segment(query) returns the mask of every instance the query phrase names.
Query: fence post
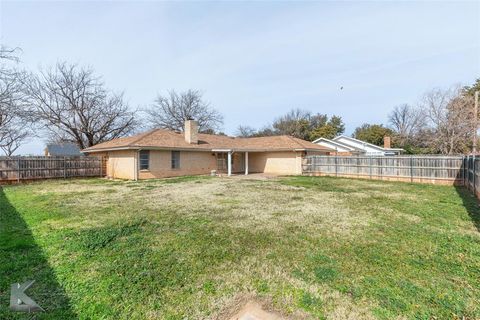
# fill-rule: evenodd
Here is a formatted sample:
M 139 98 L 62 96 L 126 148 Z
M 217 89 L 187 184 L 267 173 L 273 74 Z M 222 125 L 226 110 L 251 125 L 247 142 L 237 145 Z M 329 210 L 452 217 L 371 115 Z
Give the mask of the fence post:
M 372 179 L 372 157 L 369 157 L 369 171 L 370 179 Z
M 469 167 L 468 178 L 469 188 L 472 192 L 473 190 L 473 180 L 474 176 L 473 167 L 473 163 L 472 158 L 473 160 L 473 156 L 469 156 Z M 471 175 L 469 174 L 472 173 Z
M 413 158 L 414 157 L 410 156 L 410 168 L 411 182 L 413 182 Z
M 466 175 L 467 183 L 467 189 L 471 190 L 471 188 L 470 181 L 471 183 L 470 176 L 471 163 L 470 159 L 471 161 L 471 156 L 468 156 L 467 159 L 467 177 Z
M 67 177 L 66 166 L 66 158 L 64 155 L 63 163 L 64 175 L 64 179 L 68 178 Z
M 338 169 L 337 156 L 335 156 L 335 176 L 338 176 Z
M 466 186 L 469 191 L 470 189 L 470 155 L 466 156 L 466 173 L 465 177 L 466 181 Z
M 383 158 L 381 157 L 375 156 L 375 157 L 377 161 L 377 164 L 379 161 L 380 165 L 378 166 L 379 168 L 379 172 L 380 170 L 379 176 L 380 180 L 383 180 L 384 174 L 384 167 Z
M 475 197 L 477 197 L 476 190 L 476 158 L 474 153 L 473 158 L 473 165 L 472 163 L 473 167 L 473 190 Z
M 360 177 L 360 157 L 357 157 L 357 177 Z
M 20 182 L 20 173 L 21 175 L 20 167 L 20 163 L 21 159 L 19 157 L 17 160 L 17 182 Z

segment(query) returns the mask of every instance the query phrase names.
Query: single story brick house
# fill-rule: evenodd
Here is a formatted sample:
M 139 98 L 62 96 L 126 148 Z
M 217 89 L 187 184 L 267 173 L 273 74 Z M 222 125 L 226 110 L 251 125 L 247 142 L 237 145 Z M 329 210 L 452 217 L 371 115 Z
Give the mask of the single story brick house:
M 230 175 L 234 173 L 246 174 L 253 173 L 265 173 L 287 175 L 302 174 L 302 160 L 306 155 L 313 154 L 328 155 L 332 150 L 328 148 L 289 136 L 280 136 L 245 138 L 236 138 L 227 136 L 198 133 L 198 125 L 196 121 L 186 120 L 184 133 L 163 129 L 156 129 L 134 136 L 116 139 L 93 146 L 81 151 L 87 154 L 107 157 L 107 176 L 114 178 L 133 179 L 133 180 L 191 175 L 209 174 L 212 170 Z

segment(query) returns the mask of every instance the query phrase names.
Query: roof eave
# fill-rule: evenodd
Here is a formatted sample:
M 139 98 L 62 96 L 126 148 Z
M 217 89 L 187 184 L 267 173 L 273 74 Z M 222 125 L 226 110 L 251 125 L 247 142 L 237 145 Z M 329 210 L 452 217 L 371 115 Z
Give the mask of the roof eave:
M 387 151 L 406 151 L 402 148 L 384 148 L 386 152 Z
M 104 152 L 111 151 L 134 150 L 157 150 L 162 151 L 162 150 L 166 151 L 170 150 L 187 151 L 212 152 L 212 148 L 199 148 L 177 147 L 165 147 L 145 146 L 129 146 L 125 147 L 119 147 L 101 148 L 89 150 L 85 149 L 81 151 L 85 153 Z
M 83 153 L 92 153 L 113 151 L 134 150 L 174 150 L 187 151 L 210 152 L 286 152 L 314 151 L 323 152 L 330 152 L 336 150 L 332 150 L 325 148 L 262 148 L 258 149 L 254 148 L 197 148 L 175 147 L 164 147 L 142 146 L 125 146 L 121 147 L 99 148 L 87 150 L 89 149 L 82 150 Z
M 364 141 L 352 137 L 344 136 L 346 135 L 341 135 L 336 137 L 332 140 L 337 141 L 336 139 L 344 138 L 351 141 L 355 141 L 359 143 L 363 143 L 363 144 L 375 149 L 382 151 L 391 150 L 395 150 L 393 149 L 385 149 L 384 147 L 378 146 L 374 144 Z M 353 147 L 352 145 L 351 147 Z M 362 148 L 361 150 L 363 150 Z

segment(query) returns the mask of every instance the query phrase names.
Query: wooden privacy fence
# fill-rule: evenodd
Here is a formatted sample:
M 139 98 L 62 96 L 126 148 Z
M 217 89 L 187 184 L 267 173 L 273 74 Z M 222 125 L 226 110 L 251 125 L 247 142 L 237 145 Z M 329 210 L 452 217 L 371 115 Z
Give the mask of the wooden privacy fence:
M 443 184 L 469 185 L 476 190 L 479 185 L 478 178 L 479 171 L 478 160 L 472 157 L 454 156 L 362 156 L 355 157 L 350 156 L 307 156 L 304 161 L 303 166 L 303 170 L 304 174 L 317 175 L 328 175 L 348 177 L 356 177 L 374 179 Z
M 31 180 L 55 178 L 86 177 L 100 177 L 105 175 L 105 168 L 104 159 L 100 157 L 88 157 L 0 157 L 0 183 L 6 183 L 19 182 L 23 180 Z
M 464 158 L 464 162 L 463 166 L 464 172 L 464 185 L 475 194 L 477 198 L 480 198 L 480 156 L 468 156 Z

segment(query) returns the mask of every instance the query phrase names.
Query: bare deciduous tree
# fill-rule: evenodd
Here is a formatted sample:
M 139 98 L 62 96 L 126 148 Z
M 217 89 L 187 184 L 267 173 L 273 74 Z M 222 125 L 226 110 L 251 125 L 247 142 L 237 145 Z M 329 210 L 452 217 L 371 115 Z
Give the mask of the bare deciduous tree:
M 277 118 L 274 122 L 272 126 L 279 135 L 288 135 L 307 140 L 309 138 L 310 128 L 310 123 L 311 113 L 305 110 L 300 109 L 296 108 L 298 109 L 293 109 L 289 112 L 281 117 Z
M 455 87 L 447 90 L 435 89 L 427 93 L 424 97 L 422 105 L 427 117 L 429 128 L 426 132 L 432 133 L 427 135 L 423 138 L 428 139 L 429 145 L 443 154 L 465 153 L 469 151 L 471 142 L 471 137 L 473 130 L 473 102 L 470 96 L 462 96 L 460 87 Z
M 22 93 L 21 87 L 19 81 L 19 73 L 12 67 L 7 65 L 7 62 L 18 62 L 18 57 L 14 54 L 16 49 L 10 49 L 0 45 L 0 127 L 5 125 L 15 117 L 13 116 L 18 114 L 18 104 L 22 97 L 21 93 Z
M 241 126 L 238 126 L 235 136 L 240 137 L 244 137 L 244 138 L 248 137 L 252 137 L 256 135 L 257 132 L 253 127 L 240 125 Z
M 10 156 L 17 150 L 30 134 L 28 123 L 25 119 L 25 114 L 24 110 L 25 102 L 25 97 L 21 86 L 20 79 L 22 75 L 15 67 L 7 65 L 7 62 L 17 63 L 18 61 L 16 54 L 17 49 L 11 49 L 1 46 L 0 49 L 0 148 L 4 151 L 7 156 Z
M 18 48 L 10 48 L 3 45 L 0 45 L 0 60 L 4 60 L 3 61 L 7 60 L 17 62 L 19 62 L 19 58 L 17 54 L 21 49 L 17 47 Z
M 329 118 L 326 114 L 322 114 L 318 113 L 314 114 L 308 111 L 300 109 L 293 109 L 283 116 L 275 120 L 272 126 L 276 135 L 290 135 L 301 139 L 313 141 L 314 140 L 321 137 L 332 138 L 344 132 L 345 128 L 342 118 L 335 115 Z
M 9 157 L 13 155 L 17 150 L 26 140 L 30 136 L 30 131 L 24 127 L 20 125 L 10 126 L 4 130 L 0 130 L 0 148 L 4 151 L 5 155 Z
M 122 94 L 115 94 L 106 89 L 100 78 L 95 76 L 92 69 L 80 67 L 76 65 L 63 62 L 57 64 L 55 68 L 40 72 L 38 75 L 30 74 L 23 83 L 31 105 L 29 112 L 32 121 L 38 123 L 48 132 L 50 137 L 58 140 L 74 142 L 82 149 L 99 143 L 126 135 L 134 131 L 137 124 L 134 114 L 124 101 Z
M 389 116 L 389 123 L 392 129 L 397 133 L 395 138 L 397 143 L 403 146 L 414 141 L 417 135 L 425 126 L 425 115 L 420 108 L 416 108 L 407 104 L 403 104 L 395 107 L 392 111 Z
M 223 123 L 223 116 L 216 110 L 211 107 L 209 103 L 203 101 L 201 92 L 196 90 L 189 90 L 185 92 L 178 93 L 171 89 L 166 96 L 158 96 L 153 106 L 146 110 L 148 123 L 153 127 L 162 128 L 179 131 L 183 131 L 185 120 L 190 119 L 194 119 L 198 122 L 200 131 L 205 132 L 212 132 L 219 129 Z
M 266 126 L 261 129 L 257 130 L 248 126 L 239 126 L 236 135 L 242 137 L 260 137 L 265 136 L 288 135 L 298 138 L 312 141 L 320 137 L 331 138 L 343 133 L 345 128 L 342 118 L 334 115 L 330 117 L 328 115 L 319 113 L 313 114 L 309 111 L 297 108 L 292 110 L 280 117 L 274 120 L 273 124 Z

